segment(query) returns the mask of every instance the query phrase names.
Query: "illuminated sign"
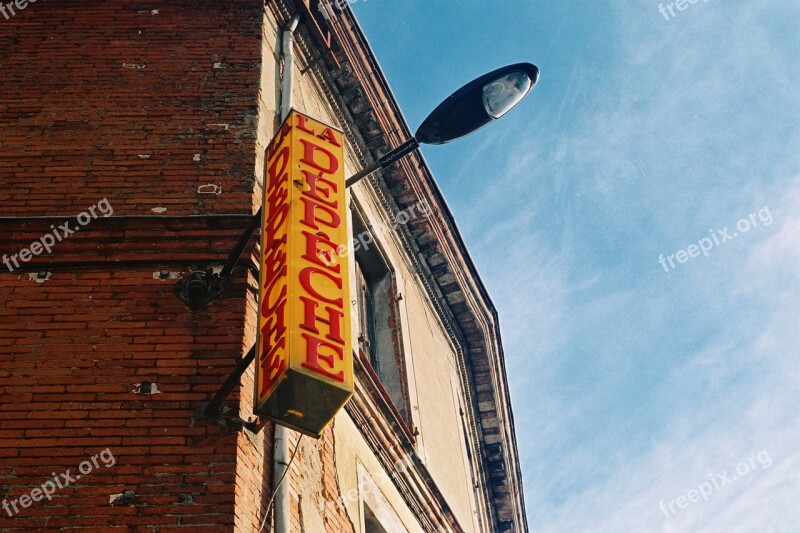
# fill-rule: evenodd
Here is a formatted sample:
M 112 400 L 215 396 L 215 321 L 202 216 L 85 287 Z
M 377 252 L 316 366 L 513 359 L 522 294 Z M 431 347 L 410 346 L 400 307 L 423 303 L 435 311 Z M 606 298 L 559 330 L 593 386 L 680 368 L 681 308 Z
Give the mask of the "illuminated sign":
M 256 369 L 255 413 L 306 434 L 318 436 L 353 394 L 353 372 L 349 296 L 349 271 L 347 254 L 336 253 L 348 243 L 345 191 L 343 136 L 341 132 L 293 110 L 269 146 L 265 166 L 263 213 L 261 229 L 260 298 Z

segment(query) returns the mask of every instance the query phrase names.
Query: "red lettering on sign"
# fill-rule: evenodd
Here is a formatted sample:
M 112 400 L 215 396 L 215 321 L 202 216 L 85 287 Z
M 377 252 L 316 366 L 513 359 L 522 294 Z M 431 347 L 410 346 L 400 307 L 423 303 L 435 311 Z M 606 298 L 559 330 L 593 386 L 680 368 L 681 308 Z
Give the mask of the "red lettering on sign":
M 324 178 L 319 174 L 312 173 L 306 170 L 302 170 L 309 188 L 309 189 L 303 192 L 304 195 L 309 197 L 332 208 L 338 207 L 338 202 L 330 200 L 331 194 L 338 192 L 338 185 L 334 182 Z
M 260 350 L 258 357 L 261 370 L 261 386 L 258 393 L 262 396 L 266 395 L 286 370 L 287 362 L 285 355 L 287 324 L 286 315 L 286 307 L 288 300 L 288 269 L 286 248 L 287 238 L 285 227 L 289 213 L 288 168 L 290 157 L 290 148 L 286 146 L 270 157 L 271 162 L 266 173 L 264 216 L 264 243 L 262 268 L 263 272 L 262 300 L 260 304 L 260 316 L 265 320 L 260 329 Z M 284 127 L 279 134 L 284 138 L 291 130 Z
M 318 222 L 330 228 L 337 229 L 341 226 L 342 222 L 341 218 L 337 211 L 323 204 L 321 204 L 312 199 L 305 197 L 301 197 L 304 207 L 304 216 L 301 222 L 306 226 L 317 230 L 321 230 Z M 323 214 L 327 216 L 324 219 L 322 216 Z
M 306 341 L 307 345 L 306 356 L 306 360 L 302 365 L 303 367 L 338 381 L 344 382 L 345 376 L 344 371 L 335 372 L 335 366 L 337 361 L 343 361 L 343 351 L 342 347 L 312 336 L 304 332 L 302 336 Z M 323 348 L 327 350 L 327 354 L 322 353 Z
M 300 139 L 303 146 L 303 156 L 300 161 L 304 164 L 308 165 L 326 174 L 335 174 L 339 169 L 340 162 L 333 153 L 328 150 L 305 139 Z M 324 162 L 318 160 L 318 153 L 325 157 L 328 161 Z
M 278 342 L 274 344 L 268 354 L 262 359 L 260 363 L 262 371 L 262 384 L 259 395 L 264 396 L 271 389 L 278 379 L 286 370 L 286 362 L 285 358 L 281 357 L 281 353 L 285 348 L 286 338 L 281 338 Z
M 307 124 L 308 118 L 302 115 L 298 115 L 297 126 L 300 130 L 311 135 L 313 135 L 320 139 L 324 140 L 337 147 L 341 147 L 341 145 L 338 141 L 333 131 L 330 127 L 326 127 L 321 134 L 317 135 L 315 130 L 309 129 Z
M 328 269 L 337 274 L 341 272 L 341 266 L 334 263 L 333 255 L 338 252 L 339 245 L 329 240 L 323 232 L 318 232 L 318 234 L 313 234 L 305 230 L 301 233 L 305 236 L 306 249 L 305 253 L 302 257 L 307 260 Z M 319 245 L 327 246 L 328 250 L 323 250 Z
M 318 292 L 313 285 L 312 280 L 312 274 L 318 274 L 328 279 L 333 282 L 337 289 L 341 290 L 343 285 L 342 279 L 316 267 L 305 267 L 300 273 L 300 282 L 304 289 L 311 295 L 318 300 L 326 302 L 341 308 L 343 307 L 343 298 L 341 297 L 333 299 L 326 297 Z
M 327 313 L 327 318 L 318 315 L 317 310 L 319 303 L 306 297 L 302 296 L 300 298 L 304 305 L 304 321 L 300 326 L 316 334 L 322 333 L 317 327 L 317 322 L 328 325 L 329 331 L 325 336 L 330 340 L 344 345 L 345 341 L 342 337 L 341 331 L 341 323 L 344 317 L 344 313 L 342 311 L 326 305 L 323 310 Z
M 338 142 L 332 129 L 327 127 L 321 134 L 316 137 L 321 139 L 326 140 L 333 145 L 337 147 L 341 147 L 340 143 Z

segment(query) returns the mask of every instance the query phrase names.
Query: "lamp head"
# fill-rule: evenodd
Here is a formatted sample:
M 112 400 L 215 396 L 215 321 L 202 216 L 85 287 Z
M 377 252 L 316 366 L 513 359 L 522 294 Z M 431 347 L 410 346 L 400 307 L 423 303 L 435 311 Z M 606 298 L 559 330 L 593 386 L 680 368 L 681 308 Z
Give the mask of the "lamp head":
M 498 69 L 480 77 L 459 89 L 438 106 L 421 124 L 415 135 L 418 142 L 426 144 L 443 144 L 467 135 L 500 118 L 522 100 L 538 82 L 540 73 L 537 67 L 529 63 L 520 63 Z

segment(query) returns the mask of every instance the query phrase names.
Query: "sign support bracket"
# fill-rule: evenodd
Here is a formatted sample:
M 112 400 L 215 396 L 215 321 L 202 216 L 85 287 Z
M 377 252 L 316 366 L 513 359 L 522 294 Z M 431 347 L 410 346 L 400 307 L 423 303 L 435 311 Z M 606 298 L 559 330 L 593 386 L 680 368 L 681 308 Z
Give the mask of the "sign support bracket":
M 241 378 L 255 358 L 256 352 L 256 346 L 254 343 L 243 359 L 240 360 L 235 369 L 228 377 L 211 400 L 201 408 L 201 416 L 206 419 L 217 418 L 221 413 L 221 409 L 224 402 L 234 389 L 239 383 Z

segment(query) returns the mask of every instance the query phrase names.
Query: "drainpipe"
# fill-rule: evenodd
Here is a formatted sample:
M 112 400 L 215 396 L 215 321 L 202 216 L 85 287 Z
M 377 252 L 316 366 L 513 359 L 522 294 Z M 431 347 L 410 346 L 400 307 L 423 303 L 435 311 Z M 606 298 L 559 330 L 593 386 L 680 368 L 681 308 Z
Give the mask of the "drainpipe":
M 281 58 L 283 61 L 283 73 L 280 108 L 279 110 L 281 117 L 281 121 L 285 119 L 291 109 L 292 101 L 293 67 L 294 63 L 293 50 L 294 38 L 293 34 L 297 27 L 300 19 L 300 13 L 294 15 L 284 29 L 282 37 L 282 51 Z
M 275 533 L 290 533 L 290 495 L 289 488 L 290 482 L 288 478 L 278 485 L 288 467 L 289 457 L 289 430 L 282 425 L 275 426 L 274 447 L 273 489 L 275 493 Z M 282 37 L 282 50 L 283 70 L 280 107 L 279 111 L 281 122 L 287 117 L 292 105 L 293 68 L 294 64 L 293 51 L 294 38 L 293 33 L 297 27 L 300 19 L 300 13 L 294 15 L 284 29 Z
M 289 432 L 284 426 L 276 425 L 275 431 L 274 452 L 273 485 L 273 490 L 275 491 L 274 512 L 275 533 L 289 533 L 290 529 L 290 522 L 289 479 L 285 479 L 276 489 L 275 485 L 281 480 L 288 465 L 289 457 Z

